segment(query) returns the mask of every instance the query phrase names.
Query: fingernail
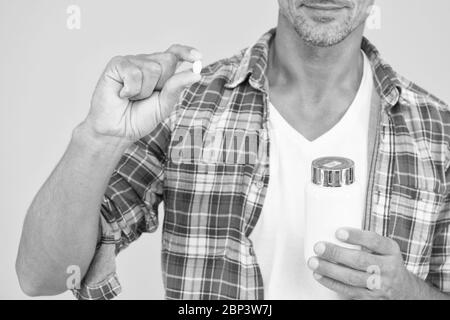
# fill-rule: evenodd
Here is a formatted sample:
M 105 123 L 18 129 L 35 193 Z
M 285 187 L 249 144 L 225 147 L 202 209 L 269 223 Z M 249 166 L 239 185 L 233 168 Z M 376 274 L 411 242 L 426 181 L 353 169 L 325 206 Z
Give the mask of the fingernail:
M 320 280 L 322 277 L 320 274 L 314 273 L 313 272 L 313 276 L 315 280 Z
M 190 52 L 192 58 L 194 59 L 192 60 L 201 60 L 202 58 L 202 54 L 198 51 L 194 49 Z
M 322 242 L 317 243 L 314 247 L 314 251 L 316 254 L 320 256 L 321 255 L 325 252 L 326 248 L 326 245 Z
M 349 236 L 348 230 L 347 232 L 345 229 L 339 229 L 336 233 L 336 238 L 339 240 L 344 241 L 348 240 Z
M 308 263 L 308 267 L 312 270 L 316 270 L 319 266 L 319 261 L 318 259 L 313 257 L 314 258 L 309 259 Z

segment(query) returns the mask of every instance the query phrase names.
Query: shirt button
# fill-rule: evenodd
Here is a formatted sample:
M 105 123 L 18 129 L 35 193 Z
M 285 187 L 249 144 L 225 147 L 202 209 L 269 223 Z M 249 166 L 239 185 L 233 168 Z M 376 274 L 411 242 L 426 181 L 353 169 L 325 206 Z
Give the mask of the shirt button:
M 260 180 L 256 182 L 256 186 L 258 189 L 262 189 L 264 186 L 264 182 L 261 180 Z

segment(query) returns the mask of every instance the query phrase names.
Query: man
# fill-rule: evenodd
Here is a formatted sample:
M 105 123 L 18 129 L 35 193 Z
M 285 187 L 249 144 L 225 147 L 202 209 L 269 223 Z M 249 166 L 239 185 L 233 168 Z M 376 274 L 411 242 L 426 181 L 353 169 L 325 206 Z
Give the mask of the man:
M 81 287 L 73 292 L 81 299 L 110 299 L 120 292 L 114 261 L 116 254 L 145 232 L 153 232 L 158 226 L 158 206 L 163 200 L 165 207 L 162 246 L 162 270 L 167 299 L 300 299 L 304 298 L 401 299 L 446 299 L 450 290 L 450 152 L 450 112 L 445 104 L 398 75 L 382 61 L 376 49 L 363 37 L 364 23 L 373 0 L 279 0 L 280 14 L 277 28 L 263 36 L 256 45 L 234 57 L 217 62 L 203 70 L 201 77 L 189 71 L 174 74 L 180 62 L 201 60 L 200 52 L 177 44 L 164 53 L 113 58 L 96 87 L 87 119 L 74 130 L 71 142 L 63 158 L 36 197 L 27 215 L 17 261 L 17 271 L 22 288 L 29 295 L 58 294 L 66 290 L 67 266 L 78 265 L 84 278 Z M 307 261 L 302 258 L 304 236 L 303 184 L 307 181 L 312 157 L 339 153 L 358 160 L 357 177 L 366 182 L 367 204 L 361 215 L 363 231 L 344 227 L 335 232 L 340 241 L 361 246 L 358 250 L 324 242 L 314 245 L 316 256 Z

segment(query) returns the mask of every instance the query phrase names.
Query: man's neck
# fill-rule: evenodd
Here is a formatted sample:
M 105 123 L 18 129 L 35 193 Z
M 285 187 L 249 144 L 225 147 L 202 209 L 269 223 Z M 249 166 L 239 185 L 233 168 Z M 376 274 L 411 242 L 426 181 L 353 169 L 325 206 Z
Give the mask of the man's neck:
M 351 102 L 359 87 L 363 71 L 363 61 L 360 49 L 364 30 L 364 25 L 356 30 L 342 42 L 331 47 L 314 47 L 304 42 L 287 19 L 280 15 L 277 31 L 271 46 L 268 72 L 269 84 L 271 88 L 281 88 L 295 94 L 298 105 L 304 108 L 324 109 L 329 105 L 329 101 L 336 96 L 348 96 Z

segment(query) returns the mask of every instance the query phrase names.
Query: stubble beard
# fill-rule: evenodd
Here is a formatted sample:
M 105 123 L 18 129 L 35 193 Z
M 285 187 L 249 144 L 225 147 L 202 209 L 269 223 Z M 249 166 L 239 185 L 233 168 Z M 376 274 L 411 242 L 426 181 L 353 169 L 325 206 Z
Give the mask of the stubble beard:
M 350 35 L 353 30 L 351 17 L 349 17 L 342 23 L 338 25 L 336 24 L 330 23 L 330 25 L 324 25 L 329 21 L 322 21 L 316 22 L 323 25 L 316 26 L 314 25 L 303 17 L 299 16 L 293 18 L 295 31 L 308 45 L 318 47 L 330 47 L 338 44 L 344 40 Z

